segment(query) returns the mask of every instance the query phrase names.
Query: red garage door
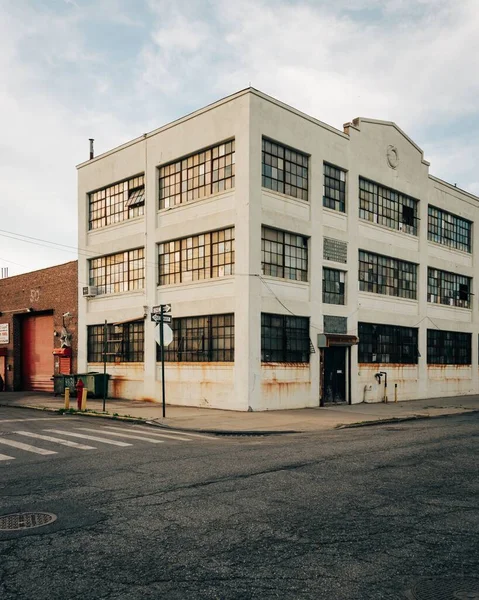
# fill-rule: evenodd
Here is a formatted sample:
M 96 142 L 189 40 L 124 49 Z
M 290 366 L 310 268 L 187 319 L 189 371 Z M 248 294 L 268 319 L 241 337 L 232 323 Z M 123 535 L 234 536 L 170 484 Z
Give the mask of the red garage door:
M 24 319 L 22 327 L 22 380 L 24 390 L 53 392 L 53 383 L 51 379 L 54 370 L 53 353 L 53 315 L 38 315 Z

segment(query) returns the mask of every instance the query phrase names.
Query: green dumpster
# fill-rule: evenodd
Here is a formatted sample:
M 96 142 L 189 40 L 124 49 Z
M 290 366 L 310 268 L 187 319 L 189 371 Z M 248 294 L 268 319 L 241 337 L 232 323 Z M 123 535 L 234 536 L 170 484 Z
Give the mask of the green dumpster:
M 75 375 L 57 374 L 53 376 L 54 382 L 54 395 L 64 395 L 66 388 L 70 388 L 72 396 L 76 393 L 76 387 L 77 380 Z
M 97 372 L 91 372 L 89 373 L 81 374 L 77 374 L 77 378 L 82 380 L 86 389 L 87 389 L 89 395 L 98 398 L 102 398 L 104 391 L 104 386 L 106 386 L 106 396 L 108 396 L 108 388 L 109 374 L 105 374 Z

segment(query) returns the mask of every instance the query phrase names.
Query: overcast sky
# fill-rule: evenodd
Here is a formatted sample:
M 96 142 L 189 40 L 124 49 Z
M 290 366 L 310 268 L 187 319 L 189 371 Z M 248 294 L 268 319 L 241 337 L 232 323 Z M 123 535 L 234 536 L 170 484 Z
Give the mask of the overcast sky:
M 251 85 L 337 128 L 357 116 L 395 121 L 425 152 L 431 173 L 479 196 L 479 0 L 149 0 L 3 0 L 0 21 L 0 108 L 1 122 L 0 153 L 0 267 L 8 266 L 11 275 L 75 259 L 77 242 L 76 165 L 88 158 L 88 137 L 94 137 L 97 154 L 236 91 Z

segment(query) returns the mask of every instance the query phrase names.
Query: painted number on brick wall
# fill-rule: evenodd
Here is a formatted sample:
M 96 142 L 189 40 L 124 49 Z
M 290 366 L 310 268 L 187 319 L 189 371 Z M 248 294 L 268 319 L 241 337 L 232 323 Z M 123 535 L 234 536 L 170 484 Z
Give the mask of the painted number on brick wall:
M 30 295 L 30 301 L 33 302 L 38 302 L 40 298 L 40 290 L 37 289 L 35 290 L 32 289 Z

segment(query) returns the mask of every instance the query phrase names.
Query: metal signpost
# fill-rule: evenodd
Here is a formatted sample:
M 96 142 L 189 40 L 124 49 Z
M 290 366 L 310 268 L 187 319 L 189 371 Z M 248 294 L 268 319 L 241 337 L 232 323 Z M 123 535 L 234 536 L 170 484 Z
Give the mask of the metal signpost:
M 157 306 L 152 308 L 151 320 L 157 323 L 157 328 L 159 328 L 159 338 L 155 335 L 157 343 L 159 343 L 161 351 L 161 363 L 162 385 L 162 415 L 164 419 L 166 415 L 165 379 L 164 351 L 165 341 L 164 330 L 165 326 L 172 321 L 171 312 L 171 304 Z M 169 339 L 165 342 L 167 346 L 172 341 L 168 335 Z

